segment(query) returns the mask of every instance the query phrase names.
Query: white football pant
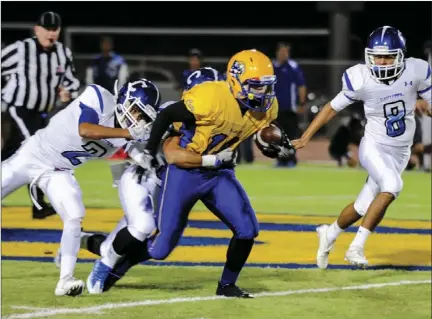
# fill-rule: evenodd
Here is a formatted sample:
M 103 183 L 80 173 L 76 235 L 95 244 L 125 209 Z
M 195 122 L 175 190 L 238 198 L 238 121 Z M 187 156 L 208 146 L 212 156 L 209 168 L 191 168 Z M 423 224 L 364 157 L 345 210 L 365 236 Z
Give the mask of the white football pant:
M 109 235 L 101 245 L 101 256 L 106 256 L 118 232 L 126 226 L 131 235 L 140 241 L 144 241 L 148 237 L 156 230 L 156 225 L 154 215 L 154 206 L 159 195 L 160 187 L 160 180 L 154 175 L 149 176 L 146 181 L 144 177 L 139 185 L 138 180 L 135 172 L 139 165 L 131 165 L 126 169 L 121 178 L 118 187 L 120 202 L 125 215 L 119 222 L 115 229 Z
M 403 183 L 401 175 L 408 163 L 411 153 L 411 146 L 390 146 L 376 143 L 371 137 L 366 136 L 362 138 L 359 149 L 359 159 L 360 163 L 367 171 L 369 176 L 354 204 L 355 211 L 363 217 L 366 213 L 371 203 L 380 192 L 387 192 L 393 194 L 396 198 L 403 189 Z
M 60 245 L 62 257 L 61 262 L 60 280 L 67 280 L 73 277 L 75 266 L 80 245 L 80 233 L 82 220 L 85 214 L 85 210 L 82 200 L 82 195 L 81 190 L 71 170 L 56 170 L 50 165 L 49 160 L 37 157 L 37 153 L 33 147 L 31 138 L 11 157 L 2 163 L 2 199 L 22 186 L 27 184 L 36 185 L 41 189 L 48 198 L 55 211 L 59 214 L 63 222 L 63 231 Z

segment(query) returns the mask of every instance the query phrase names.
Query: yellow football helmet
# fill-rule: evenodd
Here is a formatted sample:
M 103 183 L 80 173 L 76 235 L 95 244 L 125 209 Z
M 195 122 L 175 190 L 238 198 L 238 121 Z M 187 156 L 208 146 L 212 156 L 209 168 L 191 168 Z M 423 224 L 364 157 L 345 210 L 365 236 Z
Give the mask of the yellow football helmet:
M 227 67 L 227 80 L 235 97 L 242 105 L 255 111 L 264 112 L 270 108 L 275 98 L 275 93 L 274 86 L 276 82 L 276 78 L 271 60 L 266 55 L 259 51 L 254 49 L 242 51 L 234 55 L 230 60 Z

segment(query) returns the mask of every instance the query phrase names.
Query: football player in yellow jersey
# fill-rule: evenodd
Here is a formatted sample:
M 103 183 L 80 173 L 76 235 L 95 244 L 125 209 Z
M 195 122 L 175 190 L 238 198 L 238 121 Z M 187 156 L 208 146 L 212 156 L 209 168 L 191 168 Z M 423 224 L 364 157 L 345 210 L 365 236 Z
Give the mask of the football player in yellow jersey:
M 239 143 L 259 130 L 268 126 L 276 119 L 278 106 L 274 90 L 276 79 L 270 59 L 261 52 L 254 50 L 246 50 L 238 53 L 232 57 L 228 64 L 227 81 L 207 82 L 199 84 L 184 93 L 181 100 L 168 106 L 159 113 L 154 123 L 146 149 L 149 161 L 155 156 L 158 146 L 163 135 L 172 123 L 180 135 L 180 146 L 196 154 L 197 163 L 200 168 L 185 169 L 169 163 L 162 169 L 161 176 L 162 183 L 159 202 L 159 206 L 156 210 L 158 233 L 146 241 L 146 252 L 141 256 L 141 260 L 153 259 L 164 260 L 176 246 L 186 226 L 190 211 L 199 199 L 234 232 L 227 253 L 227 260 L 216 293 L 223 296 L 248 298 L 252 296 L 235 285 L 242 268 L 246 262 L 258 233 L 258 223 L 253 209 L 246 193 L 234 174 L 233 166 L 234 156 L 221 156 L 221 152 L 226 151 L 225 155 L 232 153 Z M 104 284 L 104 290 L 108 289 L 131 265 L 119 263 Z M 287 152 L 280 147 L 275 152 Z

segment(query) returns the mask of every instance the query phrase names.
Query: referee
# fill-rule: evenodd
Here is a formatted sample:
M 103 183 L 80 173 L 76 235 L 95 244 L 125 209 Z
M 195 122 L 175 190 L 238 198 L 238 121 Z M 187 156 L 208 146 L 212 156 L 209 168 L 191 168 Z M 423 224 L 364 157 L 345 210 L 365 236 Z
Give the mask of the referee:
M 45 127 L 48 121 L 47 117 L 59 98 L 61 102 L 66 103 L 77 97 L 80 84 L 79 80 L 75 78 L 72 54 L 68 48 L 58 41 L 61 29 L 61 18 L 56 12 L 45 12 L 39 18 L 34 28 L 34 37 L 15 42 L 2 50 L 1 55 L 1 77 L 9 79 L 2 89 L 2 110 L 10 115 L 11 120 L 10 135 L 2 151 L 2 161 L 13 155 L 23 142 L 38 130 Z M 43 207 L 40 211 L 33 205 L 33 219 L 42 219 L 55 213 L 52 207 L 44 201 L 42 191 L 38 188 L 36 199 Z

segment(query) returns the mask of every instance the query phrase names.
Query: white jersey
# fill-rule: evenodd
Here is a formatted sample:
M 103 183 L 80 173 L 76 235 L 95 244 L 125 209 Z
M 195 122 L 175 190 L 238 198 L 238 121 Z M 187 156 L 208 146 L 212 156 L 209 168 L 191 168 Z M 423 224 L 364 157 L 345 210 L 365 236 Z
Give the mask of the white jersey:
M 79 135 L 79 119 L 83 108 L 90 108 L 95 111 L 98 117 L 98 124 L 107 127 L 114 127 L 115 119 L 115 98 L 110 92 L 98 85 L 89 85 L 81 95 L 51 119 L 47 127 L 38 131 L 28 141 L 32 148 L 32 153 L 49 166 L 58 169 L 72 169 L 82 164 L 89 158 L 104 158 L 113 155 L 118 149 L 126 144 L 127 140 L 123 138 L 117 138 L 97 140 L 93 140 L 84 138 Z
M 366 65 L 358 64 L 346 70 L 342 77 L 343 87 L 342 91 L 330 102 L 332 108 L 336 111 L 340 111 L 349 105 L 357 101 L 363 101 L 367 123 L 365 129 L 365 136 L 373 138 L 377 143 L 386 145 L 397 146 L 407 146 L 412 144 L 416 125 L 414 115 L 416 101 L 418 94 L 431 105 L 431 69 L 427 62 L 423 60 L 414 58 L 409 58 L 405 60 L 405 69 L 396 81 L 388 85 L 381 82 L 372 76 L 370 71 Z

